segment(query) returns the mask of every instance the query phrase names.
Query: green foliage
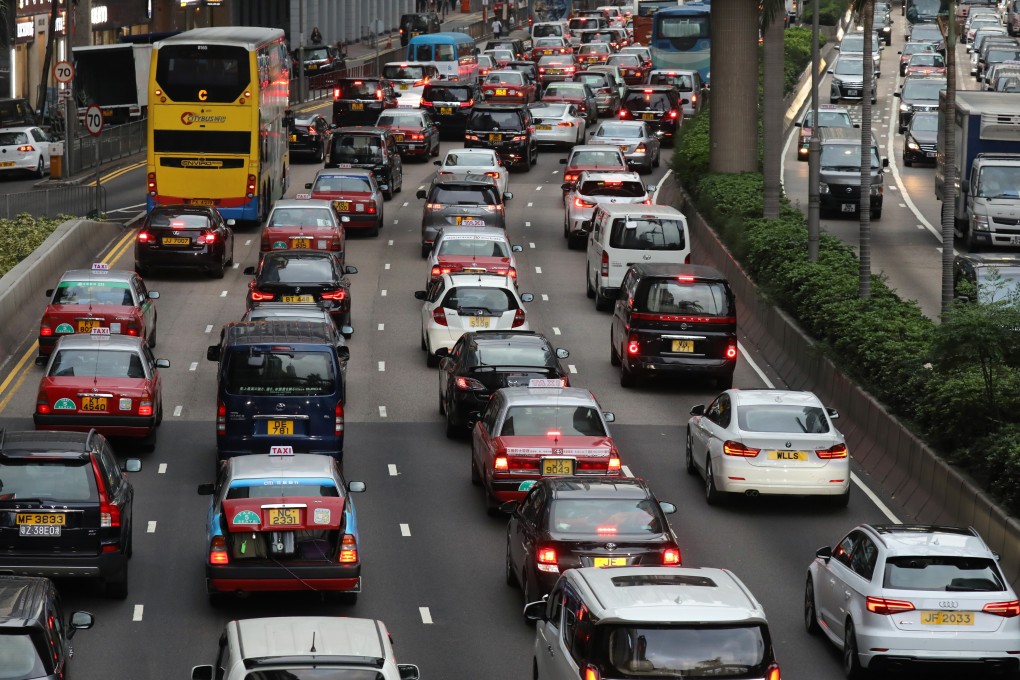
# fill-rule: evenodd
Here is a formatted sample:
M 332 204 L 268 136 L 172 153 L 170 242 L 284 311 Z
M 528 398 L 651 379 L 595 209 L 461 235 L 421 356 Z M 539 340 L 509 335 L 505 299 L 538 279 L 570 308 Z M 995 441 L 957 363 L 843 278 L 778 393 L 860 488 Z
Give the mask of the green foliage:
M 12 219 L 0 219 L 0 276 L 4 275 L 39 247 L 52 232 L 64 221 L 71 218 L 66 216 L 62 216 L 52 220 L 43 218 L 35 218 L 27 213 L 22 213 Z
M 810 63 L 812 51 L 811 27 L 792 27 L 785 30 L 784 45 L 785 54 L 784 71 L 784 93 L 787 95 L 791 94 L 796 86 L 801 75 Z M 824 35 L 819 36 L 819 48 L 823 47 L 826 41 Z
M 1009 509 L 1015 513 L 1020 509 L 1020 425 L 1010 424 L 974 442 L 971 448 L 973 461 L 979 461 L 981 468 L 978 473 L 988 481 L 988 487 L 992 494 L 1002 502 Z
M 840 20 L 845 13 L 849 4 L 847 0 L 819 0 L 819 21 L 820 25 L 837 27 Z M 811 25 L 813 18 L 813 2 L 808 1 L 804 3 L 801 14 L 802 22 L 807 25 Z
M 672 169 L 682 185 L 687 186 L 693 185 L 696 179 L 708 172 L 710 147 L 709 140 L 709 106 L 705 105 L 693 117 L 685 118 L 676 136 L 671 164 Z

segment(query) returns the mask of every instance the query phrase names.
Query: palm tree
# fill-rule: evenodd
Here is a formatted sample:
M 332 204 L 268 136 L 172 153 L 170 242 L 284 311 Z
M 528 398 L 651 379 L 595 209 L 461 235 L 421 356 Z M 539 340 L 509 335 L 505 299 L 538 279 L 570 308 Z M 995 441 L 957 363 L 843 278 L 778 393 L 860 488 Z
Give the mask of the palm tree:
M 955 134 L 944 134 L 942 148 L 945 173 L 941 212 L 942 252 L 942 273 L 941 308 L 943 315 L 948 312 L 954 298 L 953 277 L 955 207 L 958 185 Z M 940 13 L 940 22 L 945 35 L 947 80 L 943 120 L 954 121 L 956 117 L 956 79 L 955 0 L 949 0 L 946 14 Z M 946 130 L 952 129 L 947 125 Z
M 784 114 L 784 46 L 785 38 L 784 23 L 775 12 L 777 3 L 771 3 L 761 10 L 761 22 L 764 35 L 763 72 L 764 93 L 763 120 L 763 217 L 772 219 L 779 218 L 781 186 L 781 163 Z M 785 15 L 785 2 L 781 6 Z
M 873 48 L 874 0 L 852 0 L 851 7 L 859 20 L 863 18 L 864 40 L 862 106 L 860 160 L 859 235 L 859 297 L 868 299 L 871 294 L 871 258 L 870 245 L 872 165 L 872 97 L 874 77 L 873 60 Z

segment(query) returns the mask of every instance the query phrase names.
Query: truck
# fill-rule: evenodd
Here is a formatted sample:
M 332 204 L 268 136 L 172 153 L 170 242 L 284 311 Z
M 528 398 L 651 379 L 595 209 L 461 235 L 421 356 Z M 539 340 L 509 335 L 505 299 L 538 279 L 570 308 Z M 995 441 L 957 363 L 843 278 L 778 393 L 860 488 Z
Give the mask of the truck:
M 940 95 L 938 136 L 936 154 L 935 193 L 938 200 L 944 200 L 946 171 L 945 141 L 948 134 L 954 135 L 958 189 L 955 202 L 955 236 L 966 241 L 969 250 L 1020 245 L 1020 93 L 1015 93 L 959 90 L 956 94 L 956 120 L 947 120 L 945 90 Z
M 105 124 L 110 125 L 125 123 L 142 119 L 146 115 L 149 70 L 152 48 L 151 44 L 123 44 L 74 47 L 72 51 L 75 70 L 73 92 L 79 115 L 81 119 L 89 105 L 96 104 L 102 109 Z

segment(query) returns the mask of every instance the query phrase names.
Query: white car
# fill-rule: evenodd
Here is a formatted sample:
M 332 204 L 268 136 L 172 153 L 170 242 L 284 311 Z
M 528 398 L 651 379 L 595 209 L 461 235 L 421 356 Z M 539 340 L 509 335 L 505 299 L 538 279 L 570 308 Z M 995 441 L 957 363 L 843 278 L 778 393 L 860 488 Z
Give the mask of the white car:
M 0 129 L 0 172 L 25 171 L 32 173 L 37 177 L 43 177 L 50 168 L 50 149 L 51 141 L 47 133 L 37 127 L 28 126 L 4 128 Z
M 394 91 L 398 98 L 398 108 L 420 108 L 421 98 L 425 85 L 432 80 L 440 76 L 438 69 L 433 64 L 417 62 L 394 62 L 383 65 L 383 77 L 392 83 Z
M 568 239 L 568 246 L 572 248 L 580 248 L 588 236 L 583 224 L 591 220 L 596 204 L 651 204 L 650 194 L 655 190 L 655 185 L 645 186 L 636 172 L 597 172 L 583 171 L 565 198 L 564 229 L 564 237 Z
M 804 604 L 804 622 L 809 633 L 821 632 L 842 651 L 844 671 L 847 678 L 860 678 L 866 672 L 888 670 L 900 677 L 910 677 L 912 666 L 960 668 L 957 677 L 976 677 L 983 671 L 1015 675 L 1017 668 L 1016 640 L 1020 639 L 1020 601 L 999 568 L 998 558 L 973 528 L 918 525 L 864 525 L 854 528 L 833 547 L 821 548 L 808 568 Z
M 429 272 L 426 288 L 437 280 L 444 274 L 457 273 L 486 273 L 508 276 L 518 285 L 516 253 L 523 251 L 522 245 L 511 245 L 504 229 L 496 227 L 453 227 L 441 229 L 436 236 L 427 260 Z
M 438 168 L 437 175 L 439 179 L 466 179 L 468 175 L 484 175 L 493 179 L 501 196 L 508 190 L 509 172 L 501 163 L 494 150 L 481 148 L 460 148 L 448 152 L 445 158 L 441 161 L 433 161 Z
M 469 274 L 443 274 L 425 290 L 415 291 L 415 298 L 423 301 L 421 312 L 422 325 L 421 346 L 426 353 L 426 362 L 429 367 L 438 366 L 436 351 L 441 348 L 451 349 L 464 332 L 483 330 L 530 330 L 524 304 L 535 299 L 531 293 L 518 294 L 514 279 L 508 276 L 473 273 Z
M 777 390 L 731 390 L 722 393 L 708 406 L 698 405 L 691 409 L 686 438 L 686 469 L 691 474 L 699 474 L 705 479 L 706 499 L 709 504 L 718 504 L 728 493 L 826 496 L 837 507 L 845 506 L 849 498 L 850 469 L 848 453 L 843 434 L 836 429 L 832 420 L 839 416 L 835 410 L 824 407 L 814 393 L 803 391 Z
M 646 65 L 651 65 L 652 59 L 650 48 L 645 46 L 637 45 L 629 45 L 631 46 L 624 47 L 619 50 L 618 54 L 638 54 Z
M 563 146 L 567 148 L 584 143 L 586 132 L 586 120 L 581 115 L 576 105 L 567 103 L 537 103 L 529 106 L 535 125 L 534 137 L 538 144 L 549 144 Z

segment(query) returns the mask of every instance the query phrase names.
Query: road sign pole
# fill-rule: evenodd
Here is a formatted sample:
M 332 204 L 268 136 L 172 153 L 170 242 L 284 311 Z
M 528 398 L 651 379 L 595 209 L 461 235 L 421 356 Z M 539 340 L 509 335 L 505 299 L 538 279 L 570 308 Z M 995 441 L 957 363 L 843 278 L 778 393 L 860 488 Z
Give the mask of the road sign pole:
M 98 134 L 94 137 L 95 149 L 96 147 L 95 190 L 95 211 L 97 220 L 100 214 L 101 200 L 101 188 L 100 165 L 100 142 L 101 138 Z
M 100 150 L 101 133 L 104 126 L 104 120 L 102 111 L 97 105 L 93 104 L 87 108 L 85 116 L 85 122 L 87 130 L 94 140 L 96 152 L 95 185 L 95 189 L 96 203 L 95 212 L 98 217 L 100 212 L 101 202 L 101 189 L 100 166 L 101 157 Z

